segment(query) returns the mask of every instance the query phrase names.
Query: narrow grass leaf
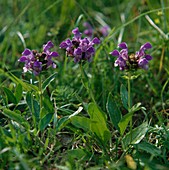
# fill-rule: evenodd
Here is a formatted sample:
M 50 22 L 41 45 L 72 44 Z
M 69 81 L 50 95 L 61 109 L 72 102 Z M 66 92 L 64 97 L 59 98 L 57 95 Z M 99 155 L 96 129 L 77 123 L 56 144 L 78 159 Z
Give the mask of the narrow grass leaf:
M 148 124 L 149 123 L 145 122 L 143 123 L 139 126 L 132 130 L 132 141 L 131 138 L 131 134 L 130 132 L 126 134 L 124 138 L 122 140 L 122 145 L 124 150 L 126 150 L 130 144 L 138 144 L 144 137 L 148 129 Z
M 118 107 L 111 94 L 112 93 L 109 93 L 106 106 L 107 111 L 110 117 L 111 122 L 112 122 L 116 129 L 120 131 L 118 124 L 120 121 L 122 117 L 121 113 Z
M 43 93 L 46 89 L 55 78 L 57 74 L 56 72 L 54 73 L 46 79 L 42 85 L 42 91 Z

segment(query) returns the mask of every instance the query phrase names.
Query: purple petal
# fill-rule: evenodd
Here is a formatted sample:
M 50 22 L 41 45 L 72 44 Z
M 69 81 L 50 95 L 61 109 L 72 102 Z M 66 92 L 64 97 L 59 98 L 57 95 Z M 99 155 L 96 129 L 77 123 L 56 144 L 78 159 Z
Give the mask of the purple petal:
M 102 27 L 101 26 L 100 31 L 105 38 L 109 33 L 110 29 L 110 27 L 108 25 L 106 25 Z
M 78 48 L 74 50 L 74 55 L 81 55 L 82 54 L 82 50 L 79 48 Z
M 57 67 L 55 63 L 52 63 L 52 68 L 56 68 Z
M 92 54 L 95 53 L 95 49 L 93 47 L 89 47 L 87 50 L 87 52 Z
M 124 42 L 121 43 L 117 46 L 121 48 L 123 49 L 127 49 L 127 44 Z
M 51 52 L 50 55 L 52 57 L 56 57 L 60 55 L 56 52 Z
M 118 50 L 115 50 L 109 53 L 113 56 L 117 56 L 117 58 L 120 54 Z
M 37 61 L 34 62 L 34 67 L 39 67 L 40 68 L 42 64 L 41 62 Z
M 28 55 L 29 55 L 33 52 L 31 50 L 26 48 L 23 52 L 22 54 L 27 56 Z
M 92 41 L 93 44 L 100 44 L 100 41 L 96 36 Z
M 152 48 L 152 45 L 148 42 L 146 43 L 145 44 L 141 46 L 140 50 L 144 50 Z
M 44 44 L 43 47 L 44 52 L 48 51 L 48 50 L 54 46 L 54 44 L 50 41 L 48 41 L 47 44 Z
M 88 28 L 91 29 L 92 29 L 92 27 L 89 22 L 85 22 L 84 21 L 83 26 Z
M 148 60 L 145 58 L 141 58 L 143 59 L 140 59 L 138 63 L 139 67 L 143 68 L 144 69 L 148 69 Z
M 74 29 L 73 28 L 72 33 L 73 33 L 75 38 L 78 39 L 80 39 L 82 34 L 80 33 L 78 27 Z
M 152 60 L 152 56 L 147 54 L 146 56 L 145 54 L 145 58 L 148 60 Z
M 22 62 L 23 62 L 27 61 L 27 57 L 25 56 L 21 56 L 19 60 L 17 61 Z
M 67 48 L 68 46 L 68 44 L 64 41 L 58 46 L 61 48 Z
M 80 33 L 78 27 L 72 30 L 73 35 L 74 34 L 79 34 Z
M 80 40 L 80 43 L 89 44 L 90 40 L 89 42 L 88 38 L 83 38 L 85 39 Z

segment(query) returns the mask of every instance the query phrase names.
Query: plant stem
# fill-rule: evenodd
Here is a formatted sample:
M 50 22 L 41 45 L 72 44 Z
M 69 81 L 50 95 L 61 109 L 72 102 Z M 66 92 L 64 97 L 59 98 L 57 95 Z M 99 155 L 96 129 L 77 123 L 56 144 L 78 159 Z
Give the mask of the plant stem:
M 131 76 L 129 72 L 128 75 L 128 112 L 130 112 L 131 106 L 131 81 L 130 83 L 131 79 Z M 132 141 L 132 129 L 133 123 L 132 122 L 132 118 L 131 116 L 130 125 L 130 132 L 131 136 L 130 137 L 130 144 Z
M 43 98 L 42 93 L 42 82 L 41 75 L 39 75 L 39 88 L 40 102 L 40 111 L 42 108 L 42 102 Z
M 80 63 L 81 74 L 82 76 L 82 81 L 84 86 L 87 90 L 88 91 L 89 95 L 94 103 L 96 103 L 96 101 L 95 101 L 93 93 L 91 87 L 90 88 L 90 83 L 86 73 L 84 69 L 83 68 L 82 63 Z M 85 82 L 86 80 L 86 84 Z

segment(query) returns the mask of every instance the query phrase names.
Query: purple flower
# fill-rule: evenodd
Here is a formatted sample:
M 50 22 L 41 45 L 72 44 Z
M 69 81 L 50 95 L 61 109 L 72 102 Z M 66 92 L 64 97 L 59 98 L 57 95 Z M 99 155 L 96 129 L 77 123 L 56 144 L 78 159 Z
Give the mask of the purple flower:
M 117 66 L 119 66 L 120 70 L 128 70 L 141 68 L 147 70 L 148 68 L 149 61 L 152 60 L 152 56 L 148 54 L 145 53 L 145 50 L 152 48 L 151 44 L 148 42 L 141 46 L 139 51 L 138 51 L 134 54 L 128 55 L 128 48 L 126 43 L 124 42 L 121 43 L 117 46 L 122 49 L 120 51 L 116 50 L 115 50 L 110 53 L 112 56 L 116 56 L 117 58 L 114 65 Z
M 58 55 L 58 53 L 56 52 L 51 52 L 50 49 L 53 48 L 54 44 L 50 41 L 48 41 L 46 45 L 45 43 L 43 46 L 43 52 L 41 53 L 36 52 L 38 51 L 27 49 L 26 48 L 22 54 L 22 55 L 18 61 L 20 62 L 24 62 L 25 64 L 23 68 L 24 73 L 25 72 L 29 71 L 33 72 L 35 76 L 39 75 L 41 72 L 41 71 L 45 70 L 51 66 L 54 68 L 56 68 L 56 65 L 52 60 L 53 57 L 57 57 Z
M 66 51 L 67 55 L 73 57 L 75 63 L 80 62 L 82 60 L 92 61 L 91 60 L 92 56 L 95 54 L 95 50 L 93 46 L 93 45 L 101 43 L 100 42 L 100 40 L 96 37 L 91 40 L 89 38 L 85 37 L 86 38 L 81 38 L 82 34 L 80 33 L 78 28 L 76 28 L 71 32 L 74 34 L 74 38 L 73 36 L 72 40 L 68 39 L 64 41 L 60 44 L 60 48 L 66 49 Z
M 102 37 L 106 37 L 109 33 L 110 31 L 110 27 L 107 25 L 100 27 L 99 32 L 100 30 L 100 33 L 104 36 Z
M 35 76 L 39 75 L 39 74 L 42 70 L 42 62 L 36 61 L 33 63 L 33 72 Z
M 46 63 L 47 67 L 47 68 L 51 66 L 54 68 L 56 68 L 56 65 L 53 63 L 52 58 L 55 57 L 59 56 L 57 52 L 50 52 L 50 48 L 53 48 L 54 46 L 54 44 L 50 41 L 48 41 L 47 44 L 43 45 L 43 50 L 44 54 L 46 54 L 45 60 L 47 61 L 47 65 Z
M 85 29 L 83 33 L 87 36 L 87 37 L 92 38 L 94 31 L 92 27 L 89 22 L 84 22 L 83 25 L 86 29 Z

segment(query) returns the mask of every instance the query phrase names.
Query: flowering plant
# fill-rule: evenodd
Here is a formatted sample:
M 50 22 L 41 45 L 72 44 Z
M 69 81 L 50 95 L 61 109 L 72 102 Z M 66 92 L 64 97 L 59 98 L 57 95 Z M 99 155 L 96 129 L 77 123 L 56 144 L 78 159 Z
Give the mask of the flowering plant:
M 113 56 L 119 57 L 116 60 L 114 65 L 117 66 L 119 66 L 120 70 L 130 70 L 135 69 L 135 70 L 139 68 L 146 69 L 144 70 L 148 69 L 148 64 L 151 59 L 152 61 L 152 56 L 148 54 L 145 53 L 145 50 L 152 48 L 151 44 L 148 42 L 141 46 L 140 50 L 138 51 L 134 54 L 128 55 L 128 48 L 126 43 L 124 42 L 121 43 L 117 46 L 122 49 L 121 51 L 115 50 L 110 53 Z
M 50 41 L 48 41 L 46 45 L 45 43 L 43 46 L 43 52 L 41 53 L 39 53 L 35 50 L 31 50 L 27 48 L 23 51 L 22 55 L 18 61 L 20 62 L 24 62 L 25 64 L 23 68 L 24 73 L 28 71 L 33 71 L 34 75 L 36 76 L 40 74 L 41 72 L 42 71 L 50 67 L 51 65 L 54 68 L 56 68 L 56 65 L 52 60 L 53 57 L 57 57 L 58 55 L 58 53 L 56 52 L 52 52 L 51 53 L 50 48 L 53 48 L 54 44 Z
M 74 35 L 75 36 L 71 39 L 73 40 L 69 39 L 68 39 L 64 41 L 60 44 L 60 48 L 65 49 L 66 49 L 66 51 L 67 55 L 74 58 L 74 62 L 76 63 L 81 61 L 84 60 L 91 61 L 92 57 L 95 53 L 95 47 L 94 49 L 93 45 L 101 43 L 100 42 L 100 40 L 96 37 L 91 40 L 89 38 L 85 37 L 86 38 L 81 38 L 82 34 L 83 33 L 80 33 L 78 28 L 76 28 L 72 30 L 72 32 Z

